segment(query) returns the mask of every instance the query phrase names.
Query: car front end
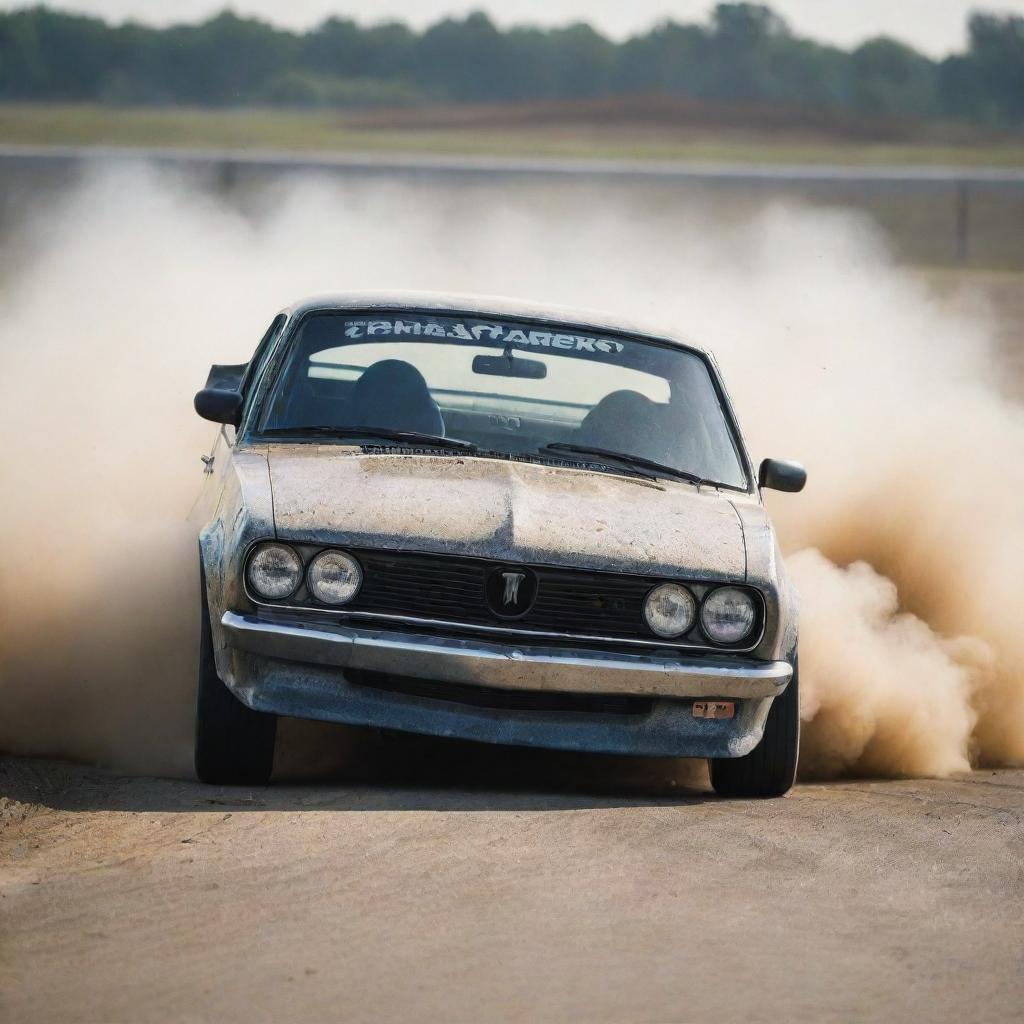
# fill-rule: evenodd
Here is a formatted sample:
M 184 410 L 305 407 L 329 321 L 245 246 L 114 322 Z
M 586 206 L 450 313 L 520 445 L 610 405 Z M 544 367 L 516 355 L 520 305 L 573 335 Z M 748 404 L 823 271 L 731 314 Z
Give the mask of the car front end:
M 236 699 L 257 715 L 292 716 L 501 744 L 624 754 L 743 759 L 759 748 L 773 704 L 795 677 L 796 603 L 713 363 L 685 372 L 706 374 L 718 404 L 700 428 L 735 453 L 733 462 L 709 480 L 706 467 L 684 468 L 644 454 L 635 461 L 606 447 L 599 414 L 620 399 L 567 403 L 502 394 L 431 387 L 450 430 L 425 431 L 431 408 L 406 432 L 366 424 L 367 411 L 352 412 L 360 398 L 346 389 L 371 375 L 412 331 L 436 324 L 473 347 L 473 373 L 517 378 L 541 372 L 506 345 L 500 357 L 480 349 L 479 322 L 497 333 L 496 317 L 455 318 L 422 310 L 379 318 L 345 309 L 334 335 L 316 338 L 301 358 L 305 429 L 287 423 L 289 405 L 272 387 L 230 451 L 232 473 L 216 515 L 201 536 L 213 657 L 218 678 Z M 611 362 L 627 342 L 563 326 L 540 335 Z M 619 371 L 652 396 L 630 406 L 665 414 L 654 371 L 648 386 L 634 362 Z M 335 437 L 322 422 L 326 380 L 348 401 Z M 370 358 L 340 341 L 344 337 L 373 342 L 377 323 L 391 348 Z M 522 440 L 532 428 L 522 408 L 542 424 L 543 435 Z M 388 395 L 404 384 L 402 370 L 390 370 Z M 669 380 L 662 400 L 671 403 L 678 382 Z M 290 356 L 266 372 L 286 375 Z M 520 349 L 532 336 L 516 326 Z

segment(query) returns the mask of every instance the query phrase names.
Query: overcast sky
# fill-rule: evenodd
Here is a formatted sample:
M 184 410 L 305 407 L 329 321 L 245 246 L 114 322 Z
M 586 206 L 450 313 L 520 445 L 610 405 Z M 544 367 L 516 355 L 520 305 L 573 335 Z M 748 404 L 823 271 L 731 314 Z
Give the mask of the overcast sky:
M 585 19 L 616 38 L 644 29 L 666 16 L 681 20 L 704 20 L 715 0 L 461 0 L 231 0 L 94 0 L 46 0 L 51 6 L 103 15 L 114 20 L 134 19 L 157 24 L 197 20 L 229 5 L 240 13 L 251 13 L 288 27 L 305 28 L 332 14 L 347 15 L 365 23 L 396 17 L 421 27 L 445 15 L 459 15 L 482 8 L 503 25 L 520 22 L 556 24 Z M 769 0 L 769 4 L 801 34 L 847 46 L 879 34 L 891 34 L 937 56 L 963 47 L 965 37 L 964 28 L 968 11 L 978 8 L 1024 14 L 1024 0 Z M 29 5 L 21 0 L 0 0 L 0 9 Z

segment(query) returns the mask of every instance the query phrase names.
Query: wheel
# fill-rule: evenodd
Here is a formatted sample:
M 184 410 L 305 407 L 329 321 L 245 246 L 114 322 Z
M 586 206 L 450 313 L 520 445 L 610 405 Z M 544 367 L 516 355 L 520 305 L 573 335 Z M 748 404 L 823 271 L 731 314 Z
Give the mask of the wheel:
M 201 571 L 201 626 L 195 734 L 195 772 L 201 782 L 214 784 L 237 785 L 266 785 L 272 773 L 277 723 L 277 715 L 254 711 L 240 702 L 219 678 L 216 669 L 206 587 L 205 573 Z
M 795 661 L 793 676 L 785 692 L 773 701 L 768 717 L 763 738 L 755 749 L 743 757 L 710 759 L 709 764 L 712 787 L 720 795 L 730 797 L 766 798 L 783 796 L 790 790 L 795 780 L 798 759 L 800 730 L 798 665 Z

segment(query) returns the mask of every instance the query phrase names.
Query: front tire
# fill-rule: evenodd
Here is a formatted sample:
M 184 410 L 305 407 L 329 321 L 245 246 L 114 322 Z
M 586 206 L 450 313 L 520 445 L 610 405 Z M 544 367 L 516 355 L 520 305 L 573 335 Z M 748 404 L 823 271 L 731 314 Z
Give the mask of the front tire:
M 711 782 L 715 792 L 724 797 L 755 798 L 771 798 L 783 796 L 791 789 L 795 781 L 798 760 L 800 729 L 798 664 L 794 662 L 793 677 L 782 695 L 774 699 L 768 715 L 763 738 L 755 749 L 743 757 L 710 759 L 709 763 Z
M 254 711 L 239 701 L 217 675 L 206 587 L 205 572 L 201 571 L 201 626 L 195 734 L 195 772 L 200 781 L 211 784 L 263 786 L 268 783 L 272 774 L 277 723 L 277 715 Z

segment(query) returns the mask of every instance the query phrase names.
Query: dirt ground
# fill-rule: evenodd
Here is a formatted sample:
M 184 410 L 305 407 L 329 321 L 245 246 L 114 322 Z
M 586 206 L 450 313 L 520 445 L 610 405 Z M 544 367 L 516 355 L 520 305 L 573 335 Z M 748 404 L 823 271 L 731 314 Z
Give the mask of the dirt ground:
M 207 788 L 188 782 L 120 777 L 52 762 L 0 761 L 0 1020 L 9 1021 L 519 1020 L 684 1021 L 1019 1020 L 1024 999 L 1024 771 L 984 771 L 946 781 L 852 782 L 799 786 L 785 801 L 729 803 L 713 798 L 695 769 L 689 789 L 674 785 L 662 765 L 393 739 L 371 753 L 357 779 L 254 791 Z

